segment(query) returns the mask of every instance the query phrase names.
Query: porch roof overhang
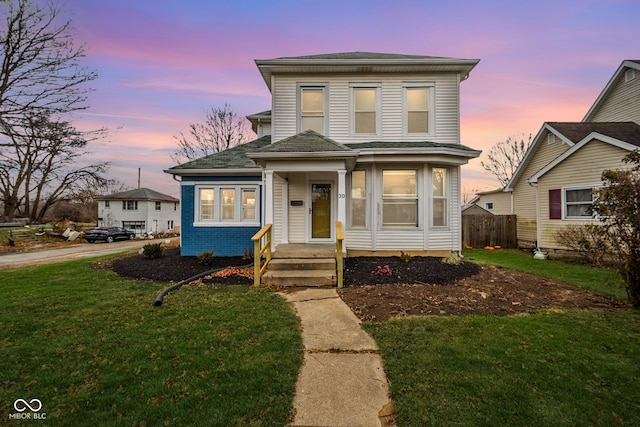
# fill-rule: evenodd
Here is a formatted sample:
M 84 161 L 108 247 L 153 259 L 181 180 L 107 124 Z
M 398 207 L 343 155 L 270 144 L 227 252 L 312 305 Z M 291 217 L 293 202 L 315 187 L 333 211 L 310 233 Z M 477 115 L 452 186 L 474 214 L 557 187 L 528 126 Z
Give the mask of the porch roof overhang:
M 306 169 L 313 170 L 319 170 L 324 169 L 321 163 L 325 163 L 328 169 L 336 169 L 336 163 L 348 171 L 352 171 L 358 158 L 358 153 L 353 151 L 321 151 L 317 152 L 269 152 L 251 153 L 248 156 L 259 165 L 266 169 L 295 170 L 302 170 Z
M 358 162 L 366 163 L 379 162 L 419 162 L 436 163 L 450 165 L 463 165 L 468 163 L 472 159 L 480 156 L 482 150 L 476 150 L 462 145 L 454 144 L 443 144 L 427 142 L 421 143 L 397 143 L 399 144 L 381 142 L 375 143 L 361 144 L 361 149 L 356 143 L 347 145 L 358 153 Z

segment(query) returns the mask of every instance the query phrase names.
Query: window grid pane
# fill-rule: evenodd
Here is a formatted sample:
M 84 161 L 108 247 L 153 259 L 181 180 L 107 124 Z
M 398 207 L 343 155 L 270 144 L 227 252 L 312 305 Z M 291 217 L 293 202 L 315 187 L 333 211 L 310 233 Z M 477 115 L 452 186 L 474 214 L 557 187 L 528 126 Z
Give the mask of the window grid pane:
M 376 118 L 377 114 L 376 109 L 376 88 L 353 88 L 354 98 L 354 132 L 358 134 L 360 133 L 373 134 L 377 133 L 377 127 Z
M 367 222 L 366 209 L 367 205 L 366 198 L 366 171 L 353 171 L 351 175 L 351 198 L 350 223 L 352 228 L 366 228 Z
M 566 217 L 585 217 L 589 218 L 593 216 L 589 211 L 593 200 L 592 189 L 588 188 L 586 189 L 566 190 L 565 193 Z
M 214 204 L 214 190 L 210 189 L 204 189 L 200 191 L 200 220 L 213 220 Z
M 256 220 L 256 195 L 255 190 L 243 190 L 242 196 L 243 198 L 243 220 Z
M 417 170 L 386 170 L 382 172 L 383 180 L 382 219 L 383 226 L 396 227 L 418 227 Z
M 235 189 L 222 189 L 222 220 L 233 220 L 235 217 Z
M 447 186 L 447 170 L 444 168 L 434 168 L 432 171 L 432 226 L 437 227 L 446 227 L 448 224 L 448 209 Z
M 429 108 L 429 89 L 426 87 L 412 87 L 410 88 L 406 88 L 406 105 L 407 133 L 429 133 L 429 128 L 428 126 L 429 116 L 428 112 Z
M 301 88 L 301 113 L 300 123 L 301 131 L 312 130 L 319 133 L 324 133 L 324 89 L 319 87 L 312 88 Z

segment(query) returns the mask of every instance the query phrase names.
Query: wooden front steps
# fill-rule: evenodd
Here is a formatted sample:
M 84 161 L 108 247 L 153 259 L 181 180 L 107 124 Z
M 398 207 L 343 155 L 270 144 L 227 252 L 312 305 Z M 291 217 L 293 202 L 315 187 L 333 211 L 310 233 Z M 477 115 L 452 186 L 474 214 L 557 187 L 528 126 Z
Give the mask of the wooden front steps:
M 336 286 L 337 282 L 336 271 L 335 245 L 331 244 L 314 245 L 302 244 L 285 244 L 277 246 L 266 272 L 262 278 L 262 284 L 281 286 L 318 287 L 327 286 Z

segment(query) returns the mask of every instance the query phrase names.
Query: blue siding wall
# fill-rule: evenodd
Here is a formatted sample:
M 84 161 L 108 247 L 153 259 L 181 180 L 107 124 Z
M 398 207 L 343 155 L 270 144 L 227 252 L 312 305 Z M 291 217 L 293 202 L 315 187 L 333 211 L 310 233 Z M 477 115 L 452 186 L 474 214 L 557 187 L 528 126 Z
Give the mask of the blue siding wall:
M 254 226 L 194 227 L 195 193 L 195 184 L 202 182 L 249 181 L 254 181 L 253 177 L 223 177 L 214 179 L 210 178 L 200 179 L 196 178 L 192 180 L 194 185 L 190 185 L 184 178 L 181 188 L 181 256 L 195 256 L 206 251 L 214 251 L 214 256 L 242 256 L 248 248 L 253 250 L 253 243 L 251 238 L 261 227 Z M 260 205 L 262 197 L 258 196 L 258 212 L 261 212 Z M 255 177 L 255 182 L 261 182 L 261 177 Z

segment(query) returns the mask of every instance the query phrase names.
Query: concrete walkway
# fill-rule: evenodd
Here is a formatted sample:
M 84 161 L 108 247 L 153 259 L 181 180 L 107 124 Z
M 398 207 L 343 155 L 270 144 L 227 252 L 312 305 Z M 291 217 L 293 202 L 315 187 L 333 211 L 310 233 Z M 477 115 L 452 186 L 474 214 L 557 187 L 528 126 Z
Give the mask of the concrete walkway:
M 335 427 L 339 426 L 358 427 L 393 426 L 393 417 L 388 384 L 377 345 L 361 327 L 359 320 L 337 294 L 336 289 L 306 289 L 280 294 L 294 306 L 301 323 L 304 349 L 304 361 L 298 376 L 294 401 L 294 418 L 291 427 Z

